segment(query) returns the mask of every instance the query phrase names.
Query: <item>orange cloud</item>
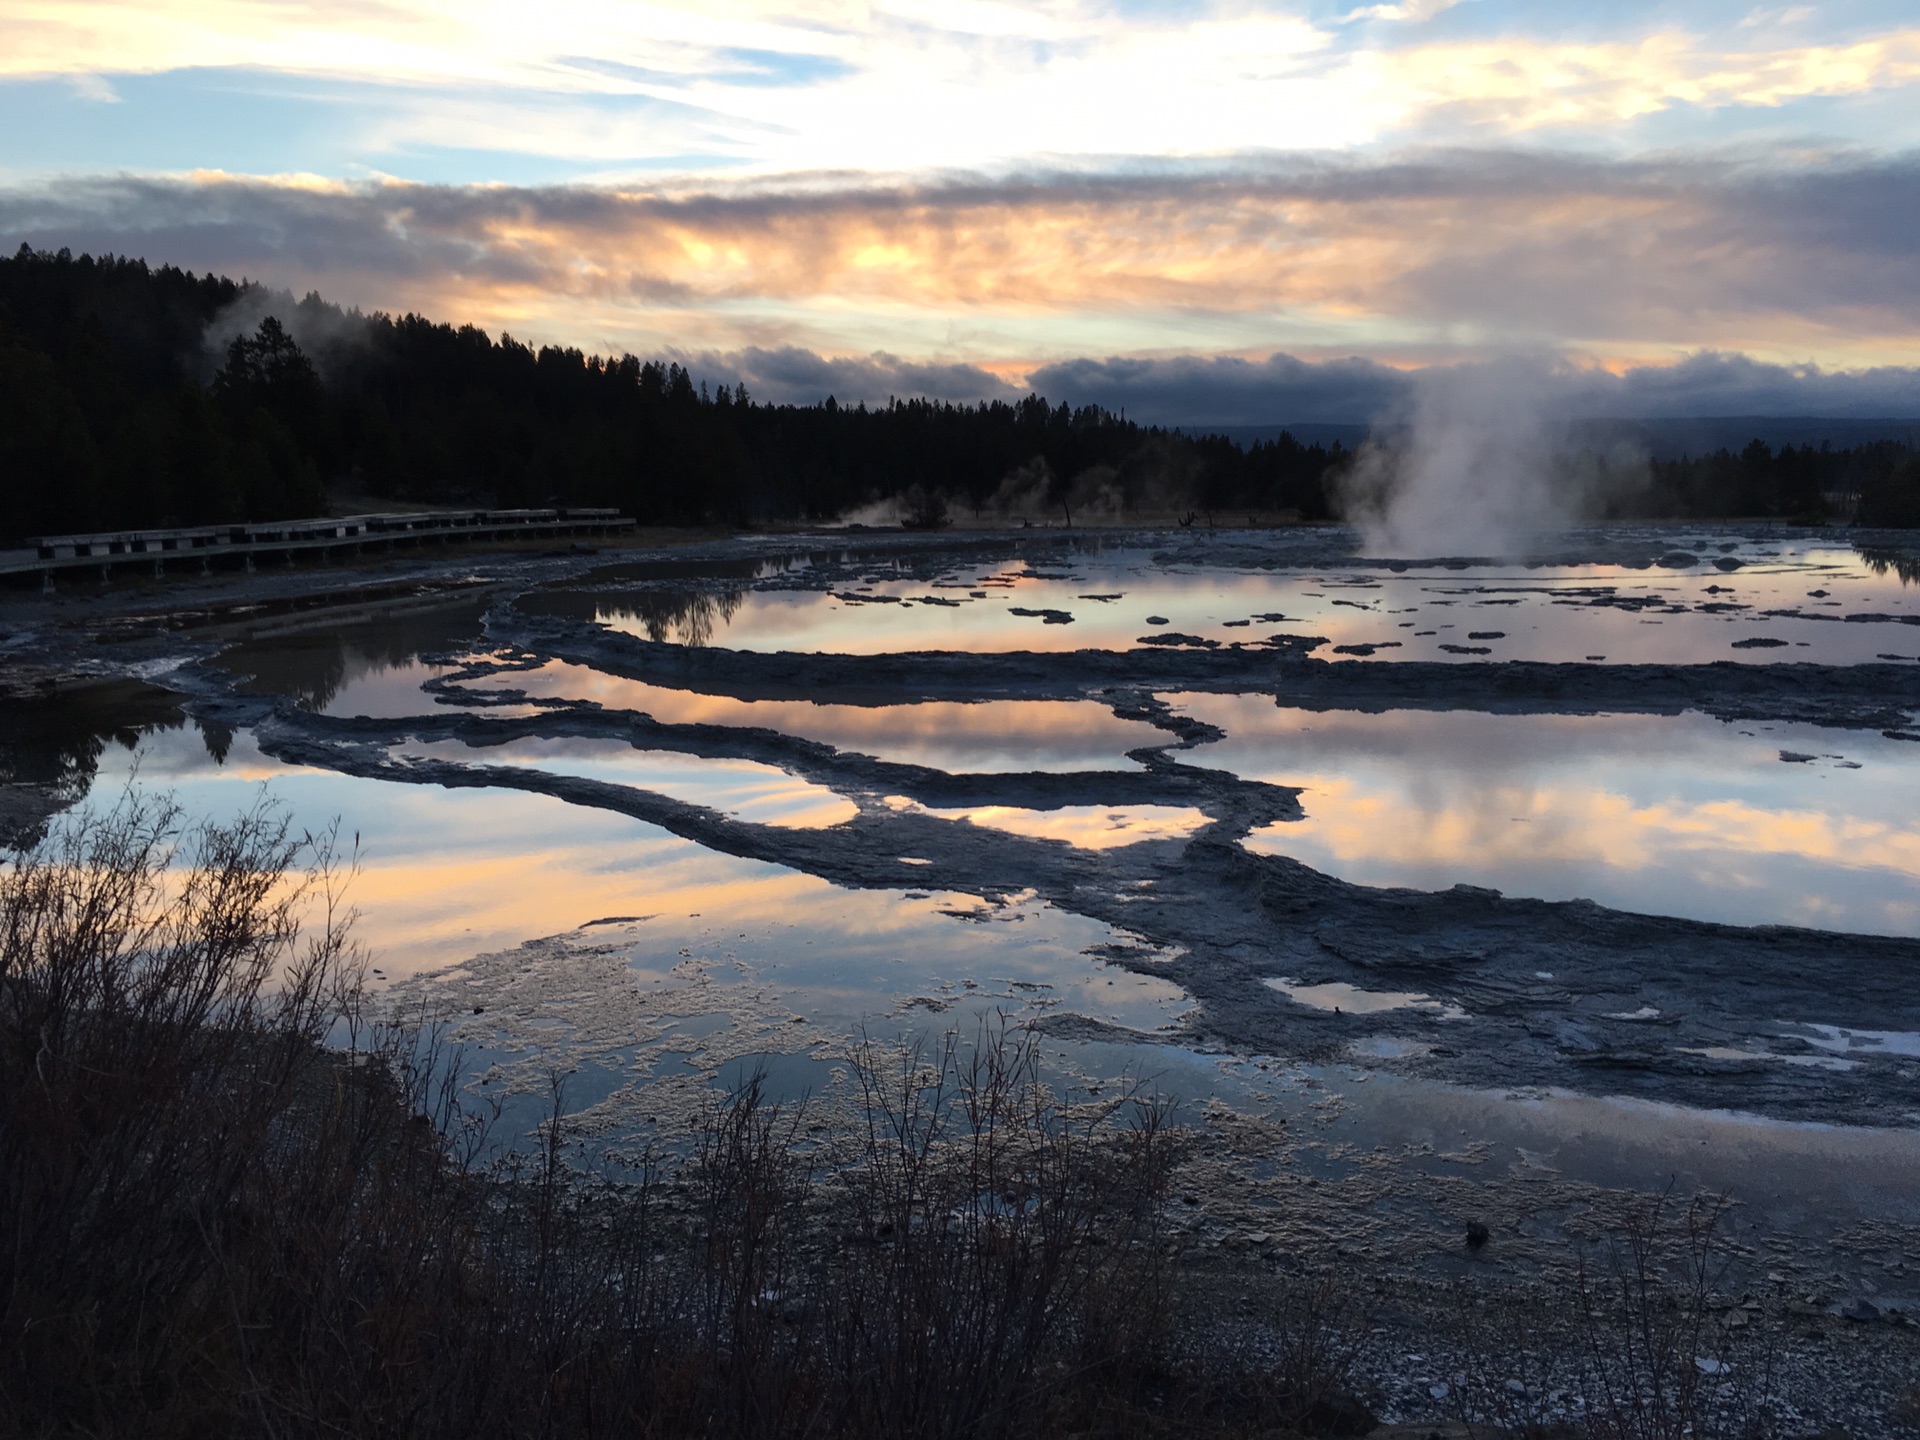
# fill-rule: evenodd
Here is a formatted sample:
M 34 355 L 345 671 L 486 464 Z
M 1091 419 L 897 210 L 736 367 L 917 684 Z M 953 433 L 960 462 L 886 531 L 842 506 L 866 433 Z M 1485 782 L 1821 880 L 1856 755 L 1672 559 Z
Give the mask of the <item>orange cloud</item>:
M 1920 190 L 1920 166 L 1834 157 L 1774 169 L 1708 161 L 1609 162 L 1506 152 L 1173 171 L 1141 177 L 1053 175 L 931 184 L 797 180 L 639 189 L 310 185 L 203 176 L 190 182 L 103 181 L 0 196 L 0 224 L 12 235 L 64 244 L 92 234 L 97 246 L 246 273 L 378 308 L 410 308 L 600 349 L 687 350 L 794 344 L 837 355 L 883 350 L 1005 365 L 1064 355 L 1289 348 L 1314 353 L 1527 345 L 1651 361 L 1711 347 L 1772 359 L 1856 366 L 1920 361 L 1920 263 L 1903 218 Z

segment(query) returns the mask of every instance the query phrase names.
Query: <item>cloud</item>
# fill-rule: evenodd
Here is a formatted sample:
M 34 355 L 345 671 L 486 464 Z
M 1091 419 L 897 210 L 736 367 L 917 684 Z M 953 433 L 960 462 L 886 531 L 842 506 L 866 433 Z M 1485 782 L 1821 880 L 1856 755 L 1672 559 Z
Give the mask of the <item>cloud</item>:
M 1457 6 L 1461 0 L 1401 0 L 1401 3 L 1377 4 L 1356 9 L 1341 18 L 1341 24 L 1362 20 L 1375 20 L 1420 23 Z
M 1332 149 L 1406 139 L 1498 142 L 1549 132 L 1606 136 L 1643 117 L 1682 112 L 1771 111 L 1806 101 L 1896 93 L 1920 82 L 1920 29 L 1889 22 L 1816 45 L 1791 30 L 1613 15 L 1579 39 L 1505 13 L 1498 36 L 1440 37 L 1418 23 L 1449 8 L 1448 0 L 1374 4 L 1320 24 L 1289 10 L 1221 3 L 1118 14 L 1107 0 L 1063 0 L 1042 6 L 904 1 L 813 6 L 555 0 L 536 6 L 475 6 L 450 0 L 317 0 L 301 5 L 253 5 L 236 0 L 60 0 L 9 18 L 0 76 L 135 75 L 214 68 L 380 86 L 397 97 L 361 163 L 435 144 L 478 117 L 472 95 L 484 96 L 502 147 L 521 153 L 608 160 L 705 155 L 707 165 L 897 169 L 1011 164 L 1027 157 L 1204 156 L 1251 148 Z M 652 102 L 672 114 L 607 135 L 605 99 Z M 1890 112 L 1890 144 L 1920 142 L 1920 125 Z M 360 118 L 341 96 L 343 124 Z
M 1486 151 L 1418 153 L 1376 161 L 1239 160 L 1208 165 L 897 181 L 831 175 L 645 189 L 469 187 L 212 176 L 67 180 L 0 190 L 0 242 L 123 253 L 242 275 L 372 308 L 413 308 L 594 348 L 733 350 L 797 345 L 823 353 L 933 355 L 1007 372 L 1055 356 L 1146 352 L 1356 354 L 1407 362 L 1528 348 L 1582 354 L 1620 365 L 1714 349 L 1847 369 L 1920 363 L 1920 251 L 1911 240 L 1920 205 L 1920 158 L 1817 153 L 1765 163 L 1749 158 L 1619 160 Z
M 1282 353 L 1257 361 L 1233 356 L 1207 357 L 1077 359 L 1039 367 L 1028 378 L 1034 390 L 1072 405 L 1098 404 L 1146 423 L 1189 426 L 1291 423 L 1363 423 L 1404 405 L 1410 393 L 1410 374 L 1358 356 L 1315 363 Z
M 1729 416 L 1920 417 L 1920 369 L 1911 363 L 1788 362 L 1722 348 L 1653 346 L 1661 363 L 1598 365 L 1567 343 L 1500 344 L 1498 319 L 1518 288 L 1546 296 L 1553 282 L 1552 223 L 1568 192 L 1540 186 L 1528 157 L 1454 157 L 1452 162 L 1319 171 L 1285 186 L 1256 177 L 1235 192 L 1230 177 L 957 184 L 947 191 L 813 188 L 637 195 L 609 191 L 344 185 L 314 178 L 85 181 L 0 192 L 0 245 L 122 253 L 255 279 L 297 294 L 314 287 L 336 302 L 510 330 L 529 340 L 676 358 L 710 383 L 744 384 L 762 401 L 880 403 L 895 395 L 965 402 L 1043 394 L 1055 402 L 1102 405 L 1144 422 L 1179 426 L 1362 423 L 1409 412 L 1421 370 L 1472 377 L 1520 364 L 1534 381 L 1536 409 L 1552 419 Z M 1102 272 L 1092 247 L 1013 275 L 1036 225 L 1067 231 L 1061 214 L 1169 215 L 1174 239 L 1200 206 L 1271 205 L 1288 193 L 1373 212 L 1403 204 L 1482 217 L 1530 197 L 1546 214 L 1531 253 L 1514 226 L 1491 251 L 1470 224 L 1459 247 L 1381 281 L 1379 255 L 1368 256 L 1378 293 L 1405 302 L 1405 312 L 1349 310 L 1355 332 L 1388 335 L 1372 354 L 1118 354 L 1033 361 L 1020 332 L 1117 308 L 1129 331 L 1153 335 L 1156 315 L 1138 299 L 1173 284 L 1193 303 L 1239 304 L 1241 279 L 1209 280 L 1163 236 L 1160 263 L 1183 272 L 1169 280 L 1116 266 Z M 1920 316 L 1914 283 L 1877 294 L 1875 276 L 1917 273 L 1904 226 L 1920 184 L 1912 162 L 1806 174 L 1601 168 L 1576 194 L 1620 194 L 1645 212 L 1645 198 L 1691 189 L 1692 222 L 1713 254 L 1651 254 L 1640 272 L 1622 262 L 1606 289 L 1591 254 L 1572 256 L 1558 284 L 1587 287 L 1560 317 L 1597 307 L 1662 315 L 1648 300 L 1693 284 L 1692 313 L 1750 333 L 1819 333 L 1825 313 L 1859 317 L 1859 334 L 1903 335 Z M 913 233 L 931 276 L 913 279 L 923 292 L 1005 307 L 1015 342 L 991 354 L 964 354 L 949 312 L 906 324 L 924 340 L 917 352 L 861 345 L 872 320 L 845 307 L 848 236 L 885 232 Z M 1432 311 L 1490 339 L 1407 345 Z M 672 247 L 708 246 L 726 283 L 697 266 L 672 264 Z M 1723 241 L 1736 232 L 1771 271 L 1742 270 Z M 1354 230 L 1328 225 L 1312 241 L 1332 251 L 1357 245 Z M 943 229 L 993 216 L 1004 234 L 949 237 Z M 253 305 L 236 312 L 239 329 L 258 322 Z M 997 263 L 1005 269 L 984 277 L 966 267 Z
M 1183 426 L 1403 422 L 1424 408 L 1492 414 L 1524 394 L 1529 422 L 1776 416 L 1843 418 L 1920 418 L 1920 367 L 1881 367 L 1853 370 L 1767 363 L 1739 354 L 1701 351 L 1669 364 L 1633 366 L 1618 373 L 1549 353 L 1501 355 L 1485 360 L 1400 369 L 1357 357 L 1316 362 L 1281 353 L 1256 362 L 1236 357 L 1111 358 L 1074 360 L 1041 367 L 1028 376 L 1031 387 L 1054 400 L 1119 409 L 1144 422 Z
M 1648 418 L 1712 416 L 1804 416 L 1870 418 L 1920 417 L 1920 367 L 1885 366 L 1856 370 L 1825 370 L 1818 366 L 1768 364 L 1740 354 L 1699 353 L 1668 367 L 1640 366 L 1596 385 L 1583 407 L 1588 414 Z
M 1028 392 L 975 365 L 907 360 L 882 352 L 862 357 L 827 357 L 792 346 L 772 349 L 754 348 L 728 353 L 706 352 L 673 356 L 703 380 L 734 386 L 745 384 L 754 399 L 764 402 L 812 405 L 831 397 L 845 404 L 883 404 L 893 398 L 925 398 L 956 403 L 1019 399 Z
M 100 104 L 119 104 L 121 97 L 111 82 L 104 76 L 86 72 L 77 72 L 66 77 L 70 89 L 80 99 Z

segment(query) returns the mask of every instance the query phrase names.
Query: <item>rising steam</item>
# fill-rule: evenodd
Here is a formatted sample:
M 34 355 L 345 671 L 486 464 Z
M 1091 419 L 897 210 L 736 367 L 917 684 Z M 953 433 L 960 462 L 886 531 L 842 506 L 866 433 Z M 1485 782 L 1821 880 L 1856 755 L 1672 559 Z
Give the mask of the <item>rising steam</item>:
M 1410 409 L 1381 423 L 1337 484 L 1336 501 L 1343 516 L 1359 528 L 1367 554 L 1405 558 L 1515 557 L 1536 549 L 1572 524 L 1599 514 L 1608 495 L 1645 477 L 1644 457 L 1576 442 L 1574 430 L 1555 405 L 1555 377 L 1549 367 L 1510 361 L 1426 371 L 1416 380 Z

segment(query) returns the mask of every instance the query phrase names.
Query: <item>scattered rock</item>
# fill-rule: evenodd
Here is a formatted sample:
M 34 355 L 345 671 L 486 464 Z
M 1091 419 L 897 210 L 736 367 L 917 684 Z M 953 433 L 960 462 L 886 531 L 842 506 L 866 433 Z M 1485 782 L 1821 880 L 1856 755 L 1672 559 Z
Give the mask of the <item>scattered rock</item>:
M 1151 635 L 1138 637 L 1136 643 L 1149 646 L 1214 648 L 1218 648 L 1220 642 L 1215 639 L 1171 631 L 1167 631 Z

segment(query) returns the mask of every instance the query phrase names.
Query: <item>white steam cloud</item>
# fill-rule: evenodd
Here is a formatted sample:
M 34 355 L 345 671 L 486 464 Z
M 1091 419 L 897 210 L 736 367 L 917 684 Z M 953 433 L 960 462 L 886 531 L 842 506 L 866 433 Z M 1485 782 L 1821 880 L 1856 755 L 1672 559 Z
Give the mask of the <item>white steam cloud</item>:
M 253 336 L 267 317 L 276 318 L 325 380 L 367 337 L 367 320 L 357 311 L 343 311 L 321 301 L 317 295 L 300 302 L 289 292 L 251 283 L 210 321 L 202 338 L 201 370 L 209 376 L 222 365 L 234 339 Z
M 1337 487 L 1341 513 L 1359 529 L 1368 554 L 1398 558 L 1515 557 L 1538 548 L 1575 522 L 1593 516 L 1607 492 L 1645 480 L 1644 456 L 1577 443 L 1556 399 L 1564 389 L 1551 366 L 1512 360 L 1429 370 L 1417 376 L 1409 406 L 1375 425 L 1386 438 L 1367 441 Z

